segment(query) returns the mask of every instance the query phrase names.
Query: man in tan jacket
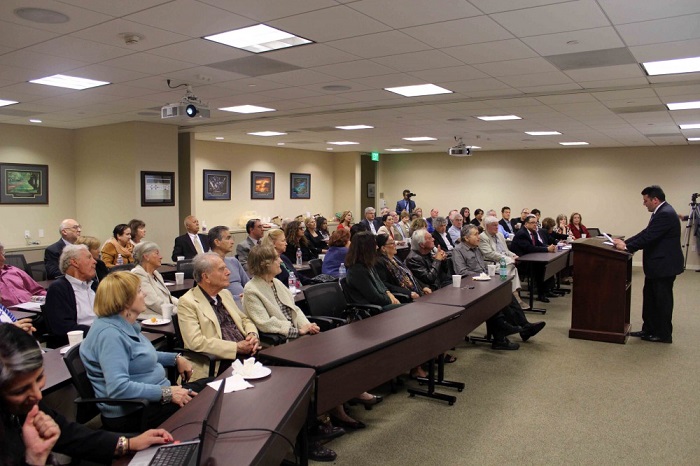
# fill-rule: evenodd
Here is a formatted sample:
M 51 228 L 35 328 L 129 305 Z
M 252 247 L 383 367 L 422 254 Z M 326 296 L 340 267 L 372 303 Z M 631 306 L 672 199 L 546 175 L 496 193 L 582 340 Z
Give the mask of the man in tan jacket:
M 234 359 L 239 355 L 253 355 L 260 348 L 257 330 L 252 321 L 237 308 L 231 293 L 227 290 L 230 272 L 219 255 L 214 253 L 198 254 L 193 261 L 193 275 L 197 285 L 180 298 L 178 304 L 178 318 L 185 349 L 212 354 L 222 359 Z M 208 359 L 203 356 L 192 360 L 194 372 L 192 381 L 208 376 Z

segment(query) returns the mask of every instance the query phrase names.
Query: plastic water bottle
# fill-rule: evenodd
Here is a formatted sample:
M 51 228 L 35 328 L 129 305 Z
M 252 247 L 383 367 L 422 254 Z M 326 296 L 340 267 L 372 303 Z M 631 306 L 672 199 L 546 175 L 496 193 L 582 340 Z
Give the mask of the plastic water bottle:
M 298 247 L 296 251 L 296 265 L 298 266 L 302 266 L 302 261 L 303 263 L 302 256 L 302 252 L 300 248 Z
M 338 270 L 339 278 L 341 280 L 346 277 L 347 273 L 346 268 L 344 263 L 341 263 Z
M 290 272 L 288 280 L 288 288 L 294 293 L 296 293 L 297 285 L 297 280 L 295 274 L 292 272 Z
M 124 263 L 124 262 L 123 258 L 121 254 L 118 254 L 116 261 L 116 265 L 123 265 Z
M 507 278 L 507 268 L 506 261 L 504 257 L 501 257 L 499 262 L 500 264 L 500 268 L 499 273 L 501 280 L 506 280 Z

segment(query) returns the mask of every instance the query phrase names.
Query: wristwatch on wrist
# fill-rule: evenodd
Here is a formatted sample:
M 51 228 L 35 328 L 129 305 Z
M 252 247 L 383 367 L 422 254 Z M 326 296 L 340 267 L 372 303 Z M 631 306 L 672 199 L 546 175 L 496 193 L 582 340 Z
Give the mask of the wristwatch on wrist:
M 172 400 L 172 391 L 170 386 L 166 386 L 168 387 L 162 387 L 161 389 L 162 391 L 161 404 L 167 404 L 171 402 Z

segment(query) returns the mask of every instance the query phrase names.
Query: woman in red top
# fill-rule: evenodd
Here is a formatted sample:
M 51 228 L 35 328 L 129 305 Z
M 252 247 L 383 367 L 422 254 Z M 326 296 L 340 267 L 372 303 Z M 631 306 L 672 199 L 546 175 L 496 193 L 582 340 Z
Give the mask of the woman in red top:
M 340 222 L 337 228 L 338 229 L 342 229 L 346 228 L 349 230 L 352 225 L 353 217 L 352 212 L 350 211 L 344 211 L 340 218 Z
M 586 227 L 582 223 L 582 219 L 581 214 L 575 212 L 571 214 L 569 228 L 575 239 L 580 239 L 583 233 L 586 237 L 590 237 L 589 233 Z

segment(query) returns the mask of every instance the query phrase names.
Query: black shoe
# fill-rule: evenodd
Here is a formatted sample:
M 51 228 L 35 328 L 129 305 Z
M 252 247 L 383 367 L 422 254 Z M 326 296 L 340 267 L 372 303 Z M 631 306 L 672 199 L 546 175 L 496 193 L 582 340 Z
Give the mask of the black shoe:
M 658 336 L 652 335 L 646 335 L 641 337 L 642 340 L 652 342 L 668 343 L 668 344 L 672 343 L 672 337 L 664 338 Z
M 550 303 L 550 300 L 545 296 L 541 295 L 538 297 L 538 301 L 540 301 L 546 303 Z
M 501 341 L 494 341 L 492 344 L 492 349 L 497 350 L 518 350 L 519 348 L 519 344 L 512 342 L 510 342 L 507 338 Z
M 362 429 L 366 428 L 366 424 L 360 421 L 355 420 L 351 422 L 342 420 L 334 416 L 330 416 L 334 425 L 341 427 L 346 430 L 349 429 L 353 430 Z
M 330 462 L 335 461 L 337 455 L 334 451 L 324 447 L 319 441 L 310 442 L 308 454 L 309 459 L 316 461 L 323 462 Z
M 547 297 L 556 298 L 563 296 L 561 295 L 563 294 L 559 294 L 551 291 L 546 294 Z
M 634 337 L 644 337 L 648 335 L 646 331 L 641 330 L 641 331 L 630 332 L 629 335 L 629 336 Z
M 546 323 L 542 321 L 531 324 L 527 326 L 525 331 L 520 333 L 520 335 L 523 341 L 527 341 L 541 331 L 545 327 Z
M 343 428 L 333 426 L 333 425 L 330 421 L 325 423 L 319 423 L 313 427 L 309 431 L 309 437 L 311 441 L 329 440 L 340 437 L 346 433 Z

